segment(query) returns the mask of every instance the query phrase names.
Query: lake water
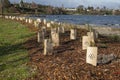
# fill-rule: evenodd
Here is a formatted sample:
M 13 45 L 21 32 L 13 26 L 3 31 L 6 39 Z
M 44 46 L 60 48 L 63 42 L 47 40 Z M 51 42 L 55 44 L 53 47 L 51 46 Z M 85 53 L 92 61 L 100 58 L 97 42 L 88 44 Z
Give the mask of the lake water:
M 120 16 L 115 16 L 111 15 L 109 16 L 110 15 L 105 16 L 101 15 L 44 15 L 38 18 L 44 18 L 48 20 L 49 21 L 50 20 L 54 21 L 63 22 L 75 24 L 83 24 L 81 25 L 88 23 L 92 25 L 96 25 L 107 26 L 116 27 L 120 28 Z M 35 16 L 34 18 L 36 18 Z

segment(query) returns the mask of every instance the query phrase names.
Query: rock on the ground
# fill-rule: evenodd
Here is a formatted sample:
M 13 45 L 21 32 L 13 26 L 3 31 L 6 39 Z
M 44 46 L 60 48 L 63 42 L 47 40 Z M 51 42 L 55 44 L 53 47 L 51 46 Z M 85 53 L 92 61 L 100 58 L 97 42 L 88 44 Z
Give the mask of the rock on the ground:
M 117 56 L 115 54 L 111 54 L 105 55 L 106 54 L 102 54 L 98 55 L 98 58 L 97 63 L 100 64 L 107 64 L 112 62 L 112 61 L 117 59 Z

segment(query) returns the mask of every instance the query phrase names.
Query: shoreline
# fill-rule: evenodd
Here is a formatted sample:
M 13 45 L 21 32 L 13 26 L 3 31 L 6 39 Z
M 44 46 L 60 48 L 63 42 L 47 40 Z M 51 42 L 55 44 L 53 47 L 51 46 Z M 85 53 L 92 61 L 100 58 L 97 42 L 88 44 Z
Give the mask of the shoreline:
M 99 26 L 90 26 L 95 30 L 99 33 L 99 34 L 108 36 L 112 36 L 116 35 L 120 36 L 120 28 L 116 28 L 107 26 L 101 26 L 103 27 Z M 78 29 L 79 27 L 82 28 L 86 29 L 86 26 L 84 25 L 78 25 Z
M 89 24 L 90 26 L 91 28 L 92 26 L 92 30 L 93 29 L 97 32 L 102 35 L 109 36 L 116 36 L 114 35 L 120 36 L 120 28 L 112 27 L 105 25 L 107 26 L 93 25 Z M 71 26 L 84 29 L 88 29 L 89 28 L 85 25 L 76 24 L 68 23 L 63 23 L 61 21 L 60 23 L 62 23 L 62 26 L 63 24 L 66 28 L 66 26 L 69 28 L 68 26 L 69 26 L 73 25 Z M 25 17 L 19 16 L 13 16 L 15 18 L 16 17 L 20 18 L 18 17 L 23 18 L 25 18 L 22 20 L 30 19 L 34 21 L 38 20 L 36 19 L 41 19 L 41 20 L 45 19 L 47 23 L 50 23 L 52 20 L 47 21 L 45 18 L 36 18 L 38 17 L 34 18 L 26 16 Z M 28 23 L 24 22 L 26 23 L 24 24 L 30 24 Z M 54 23 L 59 23 L 58 21 Z M 19 23 L 21 20 L 18 20 Z M 34 26 L 34 24 L 30 25 L 33 26 Z M 12 17 L 12 16 L 11 15 L 11 17 Z M 9 18 L 8 17 L 8 19 L 9 19 Z M 14 19 L 13 18 L 13 20 L 14 20 Z M 53 20 L 53 22 L 54 22 L 54 21 Z
M 30 19 L 28 18 L 34 19 L 34 20 L 39 18 L 40 19 L 45 19 L 49 21 L 51 21 L 51 20 L 46 18 L 46 16 L 49 16 L 47 15 L 41 15 L 33 16 L 36 14 L 20 14 L 18 15 L 12 15 L 17 17 L 18 17 L 18 16 L 27 18 Z M 119 30 L 120 26 L 120 23 L 112 24 L 114 23 L 109 24 L 111 23 L 106 24 L 108 23 L 104 24 L 93 24 L 89 23 L 90 25 L 100 27 L 107 27 L 105 26 L 113 28 L 118 28 Z M 87 22 L 85 23 L 80 23 L 82 24 L 76 23 L 75 23 L 71 22 L 73 23 L 67 22 L 66 23 L 78 25 L 83 25 L 87 24 Z M 103 15 L 80 15 L 83 16 L 105 16 Z M 120 15 L 105 15 L 108 16 L 120 16 Z M 57 21 L 63 23 L 65 22 L 63 21 Z M 72 15 L 74 15 L 73 13 Z M 56 18 L 55 20 L 57 20 Z M 59 15 L 58 14 L 58 16 L 59 16 Z M 53 21 L 54 21 L 54 20 L 53 19 Z
M 92 26 L 90 25 L 91 28 L 95 30 L 98 34 L 106 36 L 119 36 L 120 38 L 120 28 L 113 27 L 105 26 Z M 68 25 L 72 25 L 77 27 L 78 28 L 84 29 L 88 30 L 88 26 L 84 25 L 80 25 L 68 23 L 63 23 L 68 26 Z

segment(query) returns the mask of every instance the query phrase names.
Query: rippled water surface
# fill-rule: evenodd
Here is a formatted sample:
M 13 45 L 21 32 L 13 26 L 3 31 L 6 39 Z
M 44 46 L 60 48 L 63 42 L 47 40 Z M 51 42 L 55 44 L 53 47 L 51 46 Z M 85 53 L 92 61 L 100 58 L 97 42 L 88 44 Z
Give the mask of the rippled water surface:
M 110 15 L 105 16 L 101 15 L 44 15 L 38 18 L 44 18 L 48 20 L 54 20 L 52 21 L 56 20 L 54 21 L 66 22 L 76 24 L 86 24 L 87 23 L 95 25 L 101 25 L 105 26 L 108 25 L 106 26 L 119 27 L 120 29 L 120 16 L 114 16 L 112 15 L 108 16 Z M 34 18 L 36 18 L 35 16 Z

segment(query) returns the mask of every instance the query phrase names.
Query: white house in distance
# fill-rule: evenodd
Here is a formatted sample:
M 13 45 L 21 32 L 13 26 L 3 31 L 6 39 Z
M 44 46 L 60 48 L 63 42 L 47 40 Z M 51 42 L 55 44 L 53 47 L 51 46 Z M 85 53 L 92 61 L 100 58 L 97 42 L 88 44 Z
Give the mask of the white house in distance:
M 77 11 L 77 8 L 64 8 L 64 10 L 69 11 Z

